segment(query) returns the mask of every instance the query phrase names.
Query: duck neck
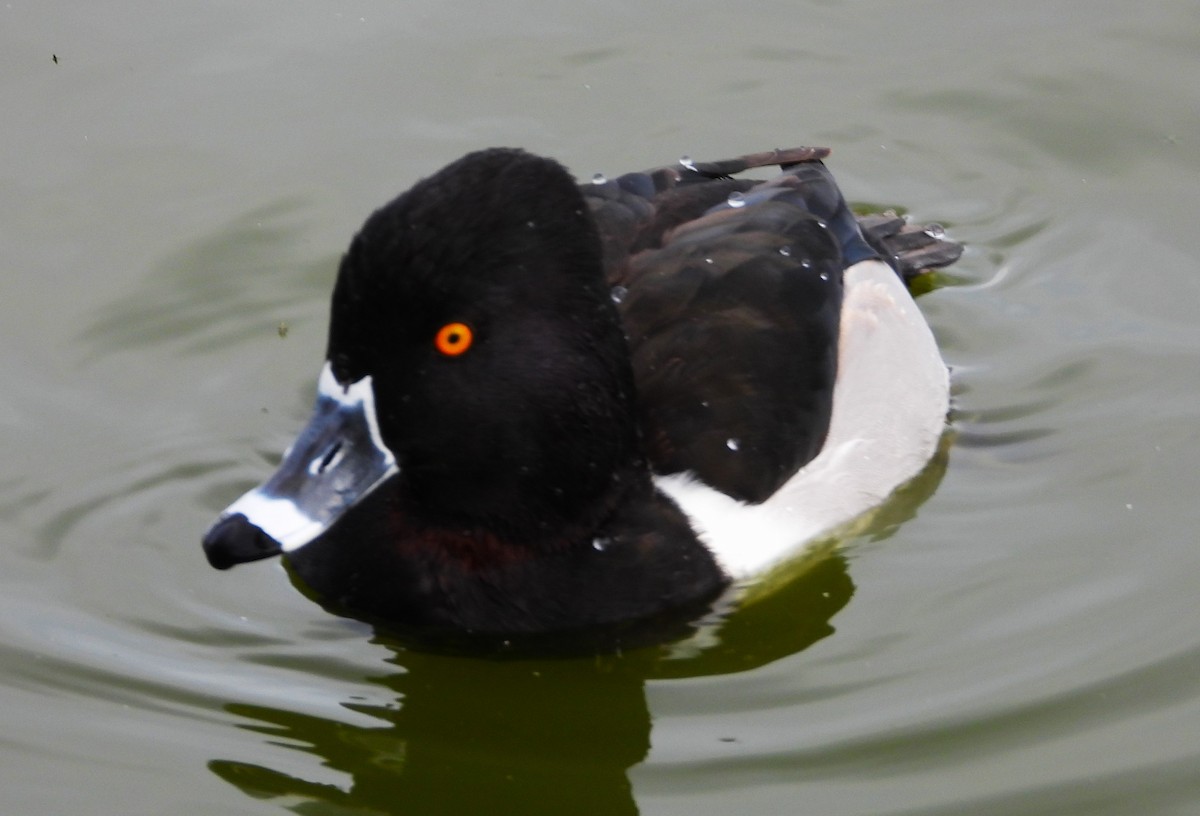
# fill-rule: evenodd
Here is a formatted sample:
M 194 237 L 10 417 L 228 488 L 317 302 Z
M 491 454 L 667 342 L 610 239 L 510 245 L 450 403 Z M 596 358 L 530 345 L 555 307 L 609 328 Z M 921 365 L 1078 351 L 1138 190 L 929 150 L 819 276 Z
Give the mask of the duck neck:
M 418 517 L 419 510 L 392 492 L 370 496 L 360 513 L 288 558 L 293 572 L 316 599 L 339 613 L 387 623 L 383 626 L 433 643 L 465 632 L 482 639 L 557 638 L 610 648 L 660 640 L 682 633 L 728 585 L 728 579 L 698 540 L 678 507 L 654 489 L 648 477 L 634 478 L 616 495 L 606 517 L 588 531 L 583 524 L 547 531 L 536 543 L 512 541 L 493 528 L 433 525 Z

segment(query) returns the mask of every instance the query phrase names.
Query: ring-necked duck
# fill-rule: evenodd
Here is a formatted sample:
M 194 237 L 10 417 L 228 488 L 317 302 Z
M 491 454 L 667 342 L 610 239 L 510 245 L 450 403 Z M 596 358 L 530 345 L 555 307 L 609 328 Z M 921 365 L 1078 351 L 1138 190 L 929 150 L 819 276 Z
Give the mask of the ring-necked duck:
M 203 538 L 208 560 L 218 569 L 280 554 L 313 595 L 332 608 L 416 633 L 509 637 L 634 628 L 649 621 L 695 617 L 731 584 L 762 573 L 880 502 L 925 465 L 943 432 L 948 402 L 947 369 L 901 277 L 955 261 L 962 249 L 940 233 L 890 216 L 854 217 L 822 161 L 825 149 L 798 147 L 712 163 L 692 162 L 578 185 L 561 165 L 516 149 L 473 152 L 423 181 L 369 217 L 342 260 L 333 295 L 326 362 L 320 374 L 314 415 L 270 479 L 232 504 Z M 734 179 L 738 171 L 773 165 L 783 171 L 766 182 Z

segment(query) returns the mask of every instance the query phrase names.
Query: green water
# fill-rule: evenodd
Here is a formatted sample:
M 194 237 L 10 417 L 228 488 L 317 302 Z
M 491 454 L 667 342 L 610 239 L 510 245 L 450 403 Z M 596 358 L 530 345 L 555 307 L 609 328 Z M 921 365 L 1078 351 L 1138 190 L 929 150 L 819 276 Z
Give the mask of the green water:
M 730 3 L 35 3 L 0 3 L 0 378 L 0 811 L 5 814 L 542 813 L 1138 816 L 1200 813 L 1200 503 L 1195 498 L 1200 447 L 1200 231 L 1194 226 L 1200 167 L 1200 7 L 1193 3 L 786 2 Z M 582 176 L 803 143 L 827 144 L 847 196 L 944 223 L 969 252 L 920 302 L 952 367 L 956 406 L 943 457 L 865 531 L 795 567 L 790 581 L 707 636 L 667 649 L 590 660 L 494 662 L 413 654 L 306 601 L 271 562 L 217 574 L 205 565 L 198 538 L 218 510 L 268 472 L 307 414 L 323 351 L 327 300 L 337 259 L 365 215 L 416 179 L 474 147 L 515 144 L 559 158 Z

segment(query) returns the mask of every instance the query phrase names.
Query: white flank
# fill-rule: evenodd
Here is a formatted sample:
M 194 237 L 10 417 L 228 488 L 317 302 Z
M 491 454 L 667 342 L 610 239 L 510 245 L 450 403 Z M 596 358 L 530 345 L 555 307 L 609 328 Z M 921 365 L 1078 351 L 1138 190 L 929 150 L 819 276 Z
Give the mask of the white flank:
M 830 430 L 821 452 L 764 504 L 748 505 L 731 498 L 682 473 L 657 479 L 657 485 L 680 505 L 721 565 L 736 581 L 752 577 L 800 553 L 812 540 L 845 524 L 881 503 L 898 487 L 919 473 L 934 454 L 945 427 L 949 398 L 948 373 L 927 323 L 897 274 L 881 261 L 869 260 L 846 269 L 839 343 L 839 369 L 834 391 Z

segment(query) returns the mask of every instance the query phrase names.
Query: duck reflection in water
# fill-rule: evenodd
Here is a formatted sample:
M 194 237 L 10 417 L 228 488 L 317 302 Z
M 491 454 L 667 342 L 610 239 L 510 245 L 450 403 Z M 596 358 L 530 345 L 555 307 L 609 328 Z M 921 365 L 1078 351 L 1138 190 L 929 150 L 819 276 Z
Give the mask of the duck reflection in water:
M 378 634 L 377 641 L 391 647 L 395 672 L 369 680 L 396 694 L 395 705 L 343 703 L 346 708 L 375 719 L 378 725 L 353 724 L 304 713 L 232 702 L 225 710 L 250 722 L 241 727 L 316 756 L 324 766 L 347 775 L 349 782 L 341 785 L 310 781 L 262 766 L 230 759 L 213 759 L 209 769 L 253 798 L 274 798 L 298 813 L 410 813 L 433 814 L 638 813 L 627 770 L 647 758 L 652 723 L 644 689 L 648 680 L 741 672 L 799 651 L 834 632 L 829 619 L 848 602 L 854 590 L 842 556 L 827 552 L 810 560 L 800 577 L 677 645 L 593 658 L 557 659 L 482 659 L 437 655 L 408 650 Z

